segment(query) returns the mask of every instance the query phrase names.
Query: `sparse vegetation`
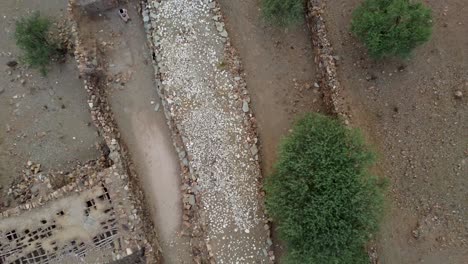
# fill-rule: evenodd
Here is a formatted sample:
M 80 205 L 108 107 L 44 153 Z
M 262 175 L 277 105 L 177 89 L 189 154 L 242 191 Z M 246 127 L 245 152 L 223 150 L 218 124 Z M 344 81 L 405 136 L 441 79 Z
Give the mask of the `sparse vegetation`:
M 392 56 L 407 57 L 415 47 L 427 41 L 430 37 L 432 28 L 431 11 L 426 7 L 423 4 L 408 0 L 365 0 L 354 12 L 352 22 L 352 32 L 367 46 L 370 56 L 378 59 Z
M 304 20 L 305 0 L 262 0 L 262 8 L 264 17 L 270 22 L 280 25 L 286 26 L 300 22 Z
M 280 237 L 287 244 L 287 254 L 284 262 L 293 264 L 302 263 L 322 264 L 333 263 L 369 263 L 365 250 L 365 246 L 373 233 L 377 230 L 383 206 L 383 186 L 379 183 L 377 178 L 370 175 L 367 170 L 374 160 L 372 153 L 368 151 L 360 134 L 343 126 L 339 121 L 317 114 L 309 114 L 297 122 L 292 132 L 282 143 L 274 173 L 268 178 L 265 185 L 267 210 L 277 223 Z
M 26 63 L 35 68 L 38 68 L 44 76 L 47 72 L 47 67 L 52 59 L 60 53 L 58 43 L 52 39 L 50 33 L 51 21 L 47 18 L 42 16 L 37 12 L 30 16 L 19 20 L 16 24 L 15 39 L 18 46 L 24 53 L 22 60 Z

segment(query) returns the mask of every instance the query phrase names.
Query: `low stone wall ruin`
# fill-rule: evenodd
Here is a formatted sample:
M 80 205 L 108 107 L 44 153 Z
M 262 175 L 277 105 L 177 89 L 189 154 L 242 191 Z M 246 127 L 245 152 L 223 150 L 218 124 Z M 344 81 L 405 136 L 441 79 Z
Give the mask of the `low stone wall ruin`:
M 311 32 L 313 47 L 315 51 L 315 58 L 314 60 L 321 76 L 321 82 L 324 89 L 323 93 L 324 95 L 325 103 L 330 113 L 342 118 L 346 125 L 349 123 L 349 116 L 343 96 L 343 87 L 338 78 L 337 71 L 336 56 L 333 55 L 333 47 L 327 35 L 326 23 L 323 16 L 325 4 L 323 0 L 308 0 L 306 14 L 307 24 Z

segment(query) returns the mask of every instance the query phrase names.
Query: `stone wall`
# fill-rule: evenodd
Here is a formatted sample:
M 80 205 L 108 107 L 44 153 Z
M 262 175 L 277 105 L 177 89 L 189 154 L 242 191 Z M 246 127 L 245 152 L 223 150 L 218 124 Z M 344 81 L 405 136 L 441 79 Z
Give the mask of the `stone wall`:
M 322 87 L 325 87 L 324 94 L 325 103 L 330 113 L 338 116 L 344 120 L 345 124 L 349 124 L 349 116 L 343 96 L 343 87 L 338 78 L 337 71 L 337 57 L 333 55 L 333 47 L 327 35 L 326 23 L 323 16 L 325 4 L 323 0 L 308 0 L 306 14 L 307 24 L 312 34 L 312 41 L 315 52 L 315 62 L 321 76 Z
M 160 248 L 157 239 L 157 235 L 150 216 L 146 209 L 147 205 L 144 194 L 140 187 L 139 179 L 132 165 L 132 161 L 124 143 L 120 138 L 120 134 L 107 98 L 103 69 L 100 63 L 101 58 L 98 49 L 96 40 L 92 38 L 84 38 L 80 32 L 79 23 L 81 19 L 90 19 L 82 16 L 82 11 L 76 4 L 76 0 L 70 0 L 68 9 L 75 45 L 75 52 L 74 52 L 81 78 L 83 79 L 84 87 L 88 94 L 88 105 L 90 109 L 92 119 L 95 125 L 104 139 L 110 151 L 109 158 L 115 166 L 127 176 L 127 185 L 123 185 L 119 187 L 128 190 L 132 193 L 131 199 L 135 206 L 135 213 L 133 217 L 137 217 L 142 220 L 140 227 L 146 237 L 144 240 L 145 248 L 145 258 L 148 263 L 157 263 L 160 258 Z

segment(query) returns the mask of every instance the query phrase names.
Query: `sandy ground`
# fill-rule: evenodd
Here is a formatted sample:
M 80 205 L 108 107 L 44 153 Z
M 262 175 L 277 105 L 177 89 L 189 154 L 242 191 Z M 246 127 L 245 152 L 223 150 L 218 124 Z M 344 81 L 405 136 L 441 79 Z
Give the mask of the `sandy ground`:
M 263 176 L 268 176 L 273 170 L 273 166 L 276 159 L 277 149 L 282 137 L 286 135 L 291 128 L 293 121 L 301 115 L 307 112 L 323 112 L 323 107 L 320 88 L 315 87 L 316 68 L 313 59 L 313 52 L 308 28 L 304 25 L 283 29 L 266 24 L 261 18 L 260 1 L 253 1 L 241 0 L 237 1 L 223 0 L 218 0 L 226 19 L 226 26 L 234 46 L 239 52 L 246 74 L 245 79 L 252 98 L 252 107 L 258 122 L 258 132 L 261 145 L 261 164 Z M 273 240 L 275 248 L 275 257 L 280 258 L 284 249 L 273 232 Z
M 433 10 L 434 24 L 433 37 L 428 43 L 417 49 L 409 60 L 389 60 L 378 62 L 369 60 L 362 45 L 349 34 L 350 14 L 360 1 L 354 0 L 341 0 L 328 4 L 326 15 L 331 38 L 340 59 L 339 72 L 342 84 L 348 92 L 346 96 L 350 103 L 353 116 L 352 123 L 362 128 L 379 153 L 380 159 L 377 170 L 390 180 L 389 207 L 377 244 L 380 263 L 465 263 L 468 258 L 468 198 L 467 194 L 468 180 L 468 40 L 467 0 L 425 1 Z M 455 98 L 455 91 L 463 92 L 462 98 Z
M 164 263 L 191 263 L 191 247 L 188 238 L 180 235 L 182 220 L 182 208 L 180 190 L 180 167 L 162 109 L 155 110 L 160 101 L 156 91 L 156 85 L 154 81 L 154 70 L 146 43 L 146 36 L 141 18 L 137 11 L 136 4 L 125 5 L 132 20 L 125 24 L 118 15 L 117 10 L 110 10 L 105 12 L 93 14 L 80 24 L 91 35 L 97 36 L 97 42 L 101 49 L 105 53 L 102 57 L 106 59 L 110 103 L 123 138 L 130 152 L 151 208 L 147 208 L 153 216 L 153 221 L 158 230 Z
M 95 128 L 91 124 L 90 114 L 87 108 L 85 91 L 83 90 L 73 58 L 69 57 L 66 63 L 53 66 L 46 78 L 42 77 L 38 71 L 29 69 L 20 64 L 16 69 L 11 69 L 5 65 L 9 60 L 18 60 L 20 53 L 14 44 L 13 35 L 15 27 L 14 22 L 17 18 L 28 15 L 32 10 L 39 10 L 44 14 L 58 19 L 65 14 L 67 1 L 49 0 L 42 3 L 34 0 L 27 1 L 0 1 L 0 8 L 0 69 L 0 185 L 6 187 L 0 190 L 0 208 L 7 198 L 1 196 L 9 189 L 5 186 L 18 176 L 28 160 L 41 164 L 44 171 L 54 168 L 66 171 L 78 163 L 97 158 L 99 154 L 95 147 L 95 143 L 100 141 Z

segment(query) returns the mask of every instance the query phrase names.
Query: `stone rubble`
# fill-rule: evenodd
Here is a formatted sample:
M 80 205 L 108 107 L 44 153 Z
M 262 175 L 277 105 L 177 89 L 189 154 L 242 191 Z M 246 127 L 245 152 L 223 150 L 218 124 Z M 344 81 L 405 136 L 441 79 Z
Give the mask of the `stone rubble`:
M 334 53 L 332 45 L 328 38 L 326 25 L 324 17 L 323 17 L 325 1 L 321 0 L 307 0 L 307 24 L 312 34 L 312 41 L 315 52 L 315 62 L 321 75 L 321 83 L 324 88 L 323 92 L 325 104 L 327 105 L 329 112 L 338 116 L 344 120 L 345 124 L 349 124 L 350 113 L 346 110 L 347 108 L 346 103 L 343 97 L 342 91 L 343 87 L 338 79 L 337 70 L 337 62 L 339 59 Z M 315 88 L 320 85 L 314 84 Z
M 162 99 L 162 106 L 173 134 L 174 143 L 183 167 L 184 214 L 183 219 L 190 227 L 191 236 L 196 239 L 192 241 L 195 263 L 268 263 L 274 260 L 274 255 L 271 249 L 270 229 L 263 227 L 269 224 L 264 214 L 259 189 L 260 169 L 259 171 L 257 140 L 255 130 L 255 119 L 250 111 L 249 104 L 250 100 L 245 82 L 241 76 L 241 64 L 230 44 L 221 13 L 215 1 L 207 0 L 190 1 L 182 0 L 167 0 L 165 1 L 148 1 L 142 10 L 142 18 L 149 17 L 149 22 L 144 24 L 148 34 L 149 43 L 153 50 L 155 71 L 157 79 L 157 89 Z

